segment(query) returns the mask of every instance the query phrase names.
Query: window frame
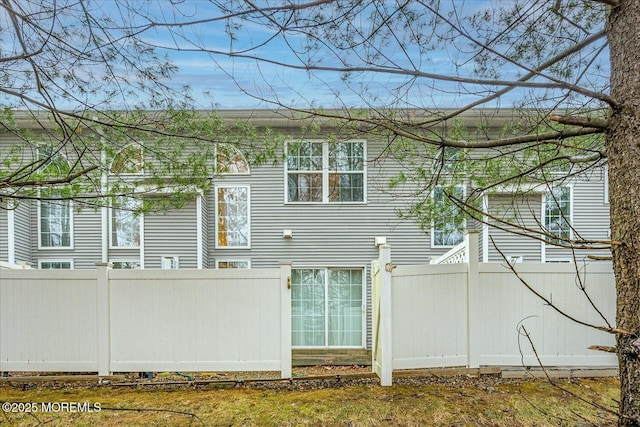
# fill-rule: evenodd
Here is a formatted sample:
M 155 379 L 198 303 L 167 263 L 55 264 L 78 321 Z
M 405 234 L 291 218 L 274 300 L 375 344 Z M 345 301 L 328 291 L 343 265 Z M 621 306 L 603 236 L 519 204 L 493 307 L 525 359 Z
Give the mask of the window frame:
M 441 245 L 435 243 L 435 221 L 431 220 L 430 237 L 431 248 L 452 248 L 464 241 L 464 230 L 467 230 L 467 220 L 465 217 L 463 220 L 463 225 L 462 238 L 460 242 L 453 245 Z M 455 185 L 455 189 L 462 189 L 462 197 L 466 197 L 466 185 L 462 184 Z M 431 197 L 433 198 L 435 204 L 435 189 L 445 187 L 441 185 L 437 185 L 431 193 Z
M 573 227 L 574 221 L 574 190 L 572 185 L 560 185 L 551 187 L 542 194 L 542 202 L 543 224 L 545 233 L 550 234 L 549 228 L 547 224 L 547 196 L 557 188 L 566 189 L 569 193 L 568 197 L 569 207 L 568 230 L 568 239 L 573 239 L 574 235 Z M 556 247 L 557 245 L 553 243 L 552 238 L 547 236 L 542 236 L 544 237 L 543 241 L 546 246 Z
M 251 185 L 246 184 L 222 183 L 214 185 L 214 248 L 223 250 L 246 249 L 251 249 Z M 247 239 L 247 244 L 243 246 L 238 246 L 220 245 L 218 237 L 219 229 L 219 218 L 220 216 L 218 192 L 220 188 L 242 188 L 246 189 L 247 199 L 246 203 L 247 205 L 247 213 L 246 211 L 247 219 L 247 227 L 246 231 Z
M 128 246 L 118 245 L 113 243 L 114 226 L 114 222 L 116 217 L 116 213 L 121 211 L 130 212 L 132 216 L 134 212 L 129 210 L 111 206 L 109 209 L 109 222 L 108 226 L 109 236 L 109 249 L 136 249 L 140 248 L 141 244 L 142 236 L 142 218 L 143 214 L 139 214 L 136 218 L 134 215 L 134 219 L 137 219 L 138 229 L 138 239 L 139 243 L 134 246 Z M 140 204 L 143 202 L 136 200 L 135 203 Z
M 38 236 L 38 250 L 67 250 L 74 249 L 74 210 L 73 201 L 61 199 L 59 203 L 65 203 L 67 206 L 69 213 L 69 246 L 46 246 L 42 244 L 42 222 L 43 218 L 42 213 L 42 207 L 43 203 L 58 203 L 53 200 L 38 200 L 37 207 Z
M 316 140 L 309 139 L 300 141 L 289 141 L 285 143 L 284 180 L 284 203 L 287 205 L 329 205 L 352 204 L 367 204 L 367 141 L 363 139 L 359 139 L 338 141 Z M 320 170 L 298 171 L 293 171 L 290 173 L 317 173 L 321 174 L 322 182 L 322 196 L 320 201 L 290 201 L 289 198 L 289 146 L 303 143 L 322 144 L 322 166 Z M 329 146 L 337 143 L 358 143 L 362 144 L 362 171 L 342 171 L 330 169 Z M 330 201 L 330 176 L 335 173 L 339 174 L 342 172 L 352 175 L 362 175 L 362 191 L 363 199 L 360 201 Z
M 74 269 L 74 262 L 73 258 L 45 258 L 41 259 L 38 259 L 38 269 L 47 270 L 65 270 Z M 44 263 L 69 263 L 69 268 L 43 268 L 42 265 Z

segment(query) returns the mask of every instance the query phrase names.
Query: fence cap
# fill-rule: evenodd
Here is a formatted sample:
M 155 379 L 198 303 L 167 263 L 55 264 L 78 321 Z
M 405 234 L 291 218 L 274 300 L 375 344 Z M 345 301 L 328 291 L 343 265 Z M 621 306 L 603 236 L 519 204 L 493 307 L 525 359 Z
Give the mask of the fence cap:
M 97 262 L 95 263 L 96 267 L 102 267 L 111 268 L 113 267 L 113 263 L 109 262 Z

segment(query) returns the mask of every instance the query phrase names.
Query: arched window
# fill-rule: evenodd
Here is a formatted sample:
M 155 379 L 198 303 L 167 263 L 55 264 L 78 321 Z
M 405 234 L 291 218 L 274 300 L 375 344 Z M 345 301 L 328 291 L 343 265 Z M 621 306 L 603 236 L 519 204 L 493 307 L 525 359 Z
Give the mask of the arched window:
M 218 144 L 216 147 L 216 172 L 220 174 L 249 174 L 250 172 L 249 166 L 247 161 L 243 154 L 238 149 L 231 145 L 227 144 Z
M 49 178 L 61 177 L 65 177 L 70 171 L 69 163 L 65 157 L 52 146 L 42 146 L 38 147 L 38 156 L 41 162 L 42 162 L 38 170 Z
M 115 174 L 141 174 L 143 171 L 143 156 L 142 147 L 132 144 L 123 148 L 114 158 L 111 164 L 110 173 Z

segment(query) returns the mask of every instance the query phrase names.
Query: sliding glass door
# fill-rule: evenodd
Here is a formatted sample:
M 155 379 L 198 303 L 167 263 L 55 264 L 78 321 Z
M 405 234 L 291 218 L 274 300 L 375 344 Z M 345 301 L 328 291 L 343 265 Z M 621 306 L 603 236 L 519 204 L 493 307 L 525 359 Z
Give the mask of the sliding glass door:
M 363 347 L 363 269 L 325 268 L 313 268 L 311 269 L 296 269 L 292 271 L 292 345 L 298 347 Z

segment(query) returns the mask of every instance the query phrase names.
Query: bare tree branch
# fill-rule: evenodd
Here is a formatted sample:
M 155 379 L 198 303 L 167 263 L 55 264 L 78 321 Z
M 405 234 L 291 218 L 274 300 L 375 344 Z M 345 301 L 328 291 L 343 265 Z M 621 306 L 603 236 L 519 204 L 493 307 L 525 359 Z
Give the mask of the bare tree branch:
M 517 271 L 512 263 L 510 263 L 504 254 L 496 244 L 492 236 L 490 236 L 490 240 L 493 246 L 503 259 L 507 268 L 512 271 L 512 272 L 523 285 L 537 297 L 543 301 L 547 305 L 554 309 L 560 315 L 578 324 L 597 330 L 614 334 L 620 334 L 634 336 L 634 332 L 627 331 L 617 328 L 606 327 L 595 325 L 585 322 L 570 315 L 559 308 L 550 300 L 533 288 Z

